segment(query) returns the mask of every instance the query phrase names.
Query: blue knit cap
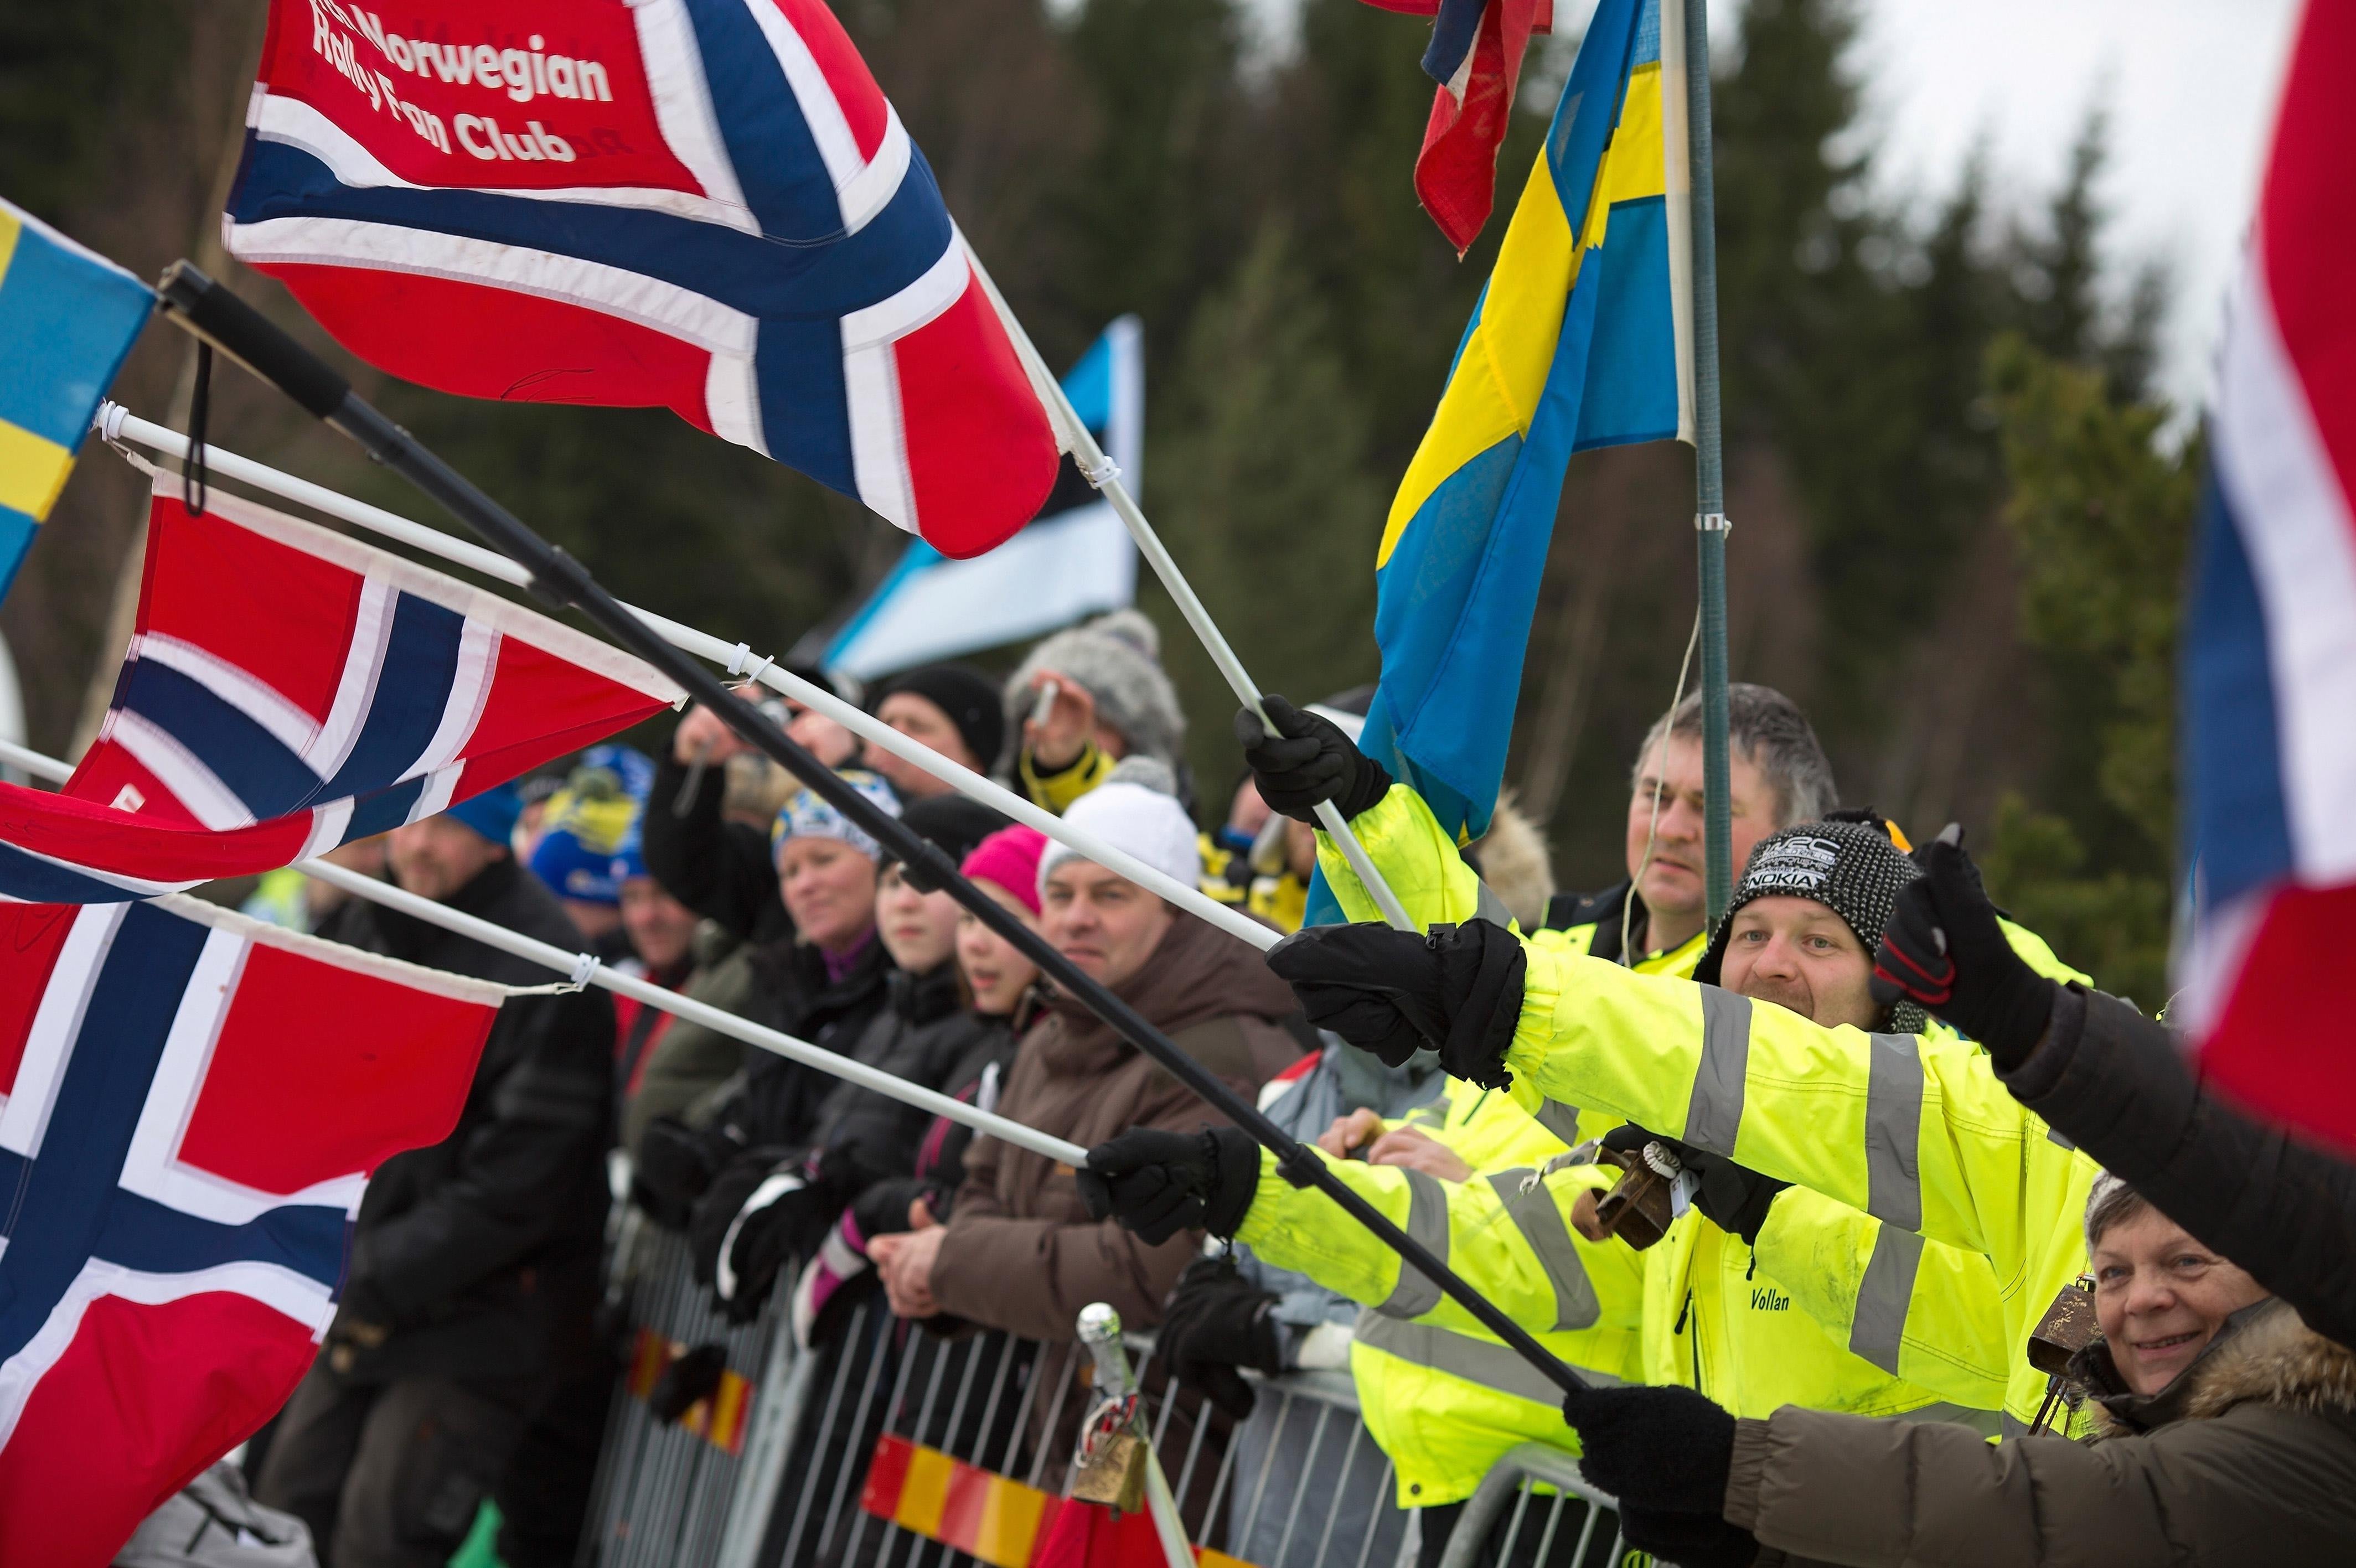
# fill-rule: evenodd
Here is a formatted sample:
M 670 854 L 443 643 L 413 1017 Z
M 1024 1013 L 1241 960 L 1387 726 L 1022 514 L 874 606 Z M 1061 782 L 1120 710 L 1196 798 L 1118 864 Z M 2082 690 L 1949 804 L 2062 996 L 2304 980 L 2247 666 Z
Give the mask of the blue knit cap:
M 513 783 L 504 783 L 448 806 L 444 814 L 459 821 L 500 848 L 511 847 L 514 831 L 522 811 L 521 796 Z
M 619 880 L 614 873 L 616 859 L 612 852 L 600 852 L 573 829 L 559 827 L 543 834 L 530 858 L 530 869 L 562 899 L 613 906 L 619 902 Z

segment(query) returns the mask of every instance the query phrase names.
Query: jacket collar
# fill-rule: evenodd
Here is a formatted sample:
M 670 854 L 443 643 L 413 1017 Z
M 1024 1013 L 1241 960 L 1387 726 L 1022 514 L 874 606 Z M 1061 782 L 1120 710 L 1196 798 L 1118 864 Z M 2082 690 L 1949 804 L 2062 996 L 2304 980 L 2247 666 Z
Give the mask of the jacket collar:
M 894 968 L 886 978 L 887 994 L 894 1011 L 904 1022 L 916 1027 L 928 1024 L 959 1010 L 964 1003 L 958 986 L 956 961 L 952 958 L 920 975 Z
M 2237 1404 L 2254 1402 L 2347 1421 L 2356 1421 L 2356 1353 L 2316 1335 L 2285 1300 L 2270 1297 L 2232 1314 L 2196 1360 L 2158 1393 L 2139 1395 L 2127 1392 L 2104 1343 L 2098 1339 L 2073 1356 L 2068 1375 L 2093 1392 L 2107 1435 L 2146 1433 L 2178 1421 L 2214 1418 Z

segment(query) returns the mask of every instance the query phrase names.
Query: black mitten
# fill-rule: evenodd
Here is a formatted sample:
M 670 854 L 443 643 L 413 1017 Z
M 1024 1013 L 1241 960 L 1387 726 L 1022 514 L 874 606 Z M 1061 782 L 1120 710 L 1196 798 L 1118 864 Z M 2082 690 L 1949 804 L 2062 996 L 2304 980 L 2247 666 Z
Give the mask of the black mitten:
M 2034 1050 L 2051 1017 L 2056 983 L 2033 970 L 2009 945 L 1975 864 L 1962 846 L 1961 827 L 1952 824 L 1933 841 L 1915 852 L 1924 874 L 1901 890 L 1876 953 L 1871 987 L 1876 1000 L 1886 1006 L 1902 997 L 1913 1000 L 1984 1045 L 2000 1068 L 2017 1067 Z
M 1667 1386 L 1593 1387 L 1565 1401 L 1566 1420 L 1579 1432 L 1582 1447 L 1581 1472 L 1591 1484 L 1637 1509 L 1716 1516 L 1721 1509 L 1730 1472 L 1736 1432 L 1736 1418 L 1692 1388 Z

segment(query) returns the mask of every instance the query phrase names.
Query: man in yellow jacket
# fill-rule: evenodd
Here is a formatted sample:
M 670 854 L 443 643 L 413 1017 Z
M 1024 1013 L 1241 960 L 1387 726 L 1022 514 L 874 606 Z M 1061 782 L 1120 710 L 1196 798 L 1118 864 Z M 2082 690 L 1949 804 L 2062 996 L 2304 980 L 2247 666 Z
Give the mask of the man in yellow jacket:
M 1944 1027 L 1919 1035 L 1825 1023 L 1773 998 L 1740 994 L 1746 948 L 1768 940 L 1761 927 L 1800 898 L 1762 897 L 1729 923 L 1727 988 L 1642 976 L 1589 958 L 1566 956 L 1479 919 L 1422 939 L 1366 925 L 1319 928 L 1270 956 L 1326 1028 L 1346 1014 L 1345 1038 L 1372 1037 L 1366 1006 L 1383 997 L 1438 1038 L 1450 1072 L 1495 1086 L 1526 1077 L 1540 1094 L 1576 1102 L 1659 1130 L 1699 1153 L 1863 1210 L 1892 1228 L 1985 1256 L 1996 1273 L 2008 1361 L 2005 1431 L 2020 1431 L 2041 1404 L 2047 1381 L 2024 1357 L 2028 1329 L 2085 1264 L 2078 1220 L 2097 1167 L 2009 1096 L 1982 1050 Z M 1770 842 L 1754 854 L 1747 883 L 1770 850 L 1788 848 L 1776 874 L 1804 880 L 1811 847 Z M 1865 987 L 1870 970 L 1845 953 L 1846 985 Z M 1462 1005 L 1477 990 L 1499 998 L 1488 1007 Z

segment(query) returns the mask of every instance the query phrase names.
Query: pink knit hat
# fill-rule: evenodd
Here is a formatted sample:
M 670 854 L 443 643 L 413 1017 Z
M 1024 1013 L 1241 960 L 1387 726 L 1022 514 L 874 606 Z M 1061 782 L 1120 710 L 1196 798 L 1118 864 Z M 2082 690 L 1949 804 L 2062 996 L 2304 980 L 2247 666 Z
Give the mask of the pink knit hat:
M 968 878 L 991 881 L 1016 897 L 1034 916 L 1039 913 L 1038 867 L 1047 843 L 1045 837 L 1032 827 L 1017 825 L 1005 827 L 984 837 L 966 858 L 960 869 Z

